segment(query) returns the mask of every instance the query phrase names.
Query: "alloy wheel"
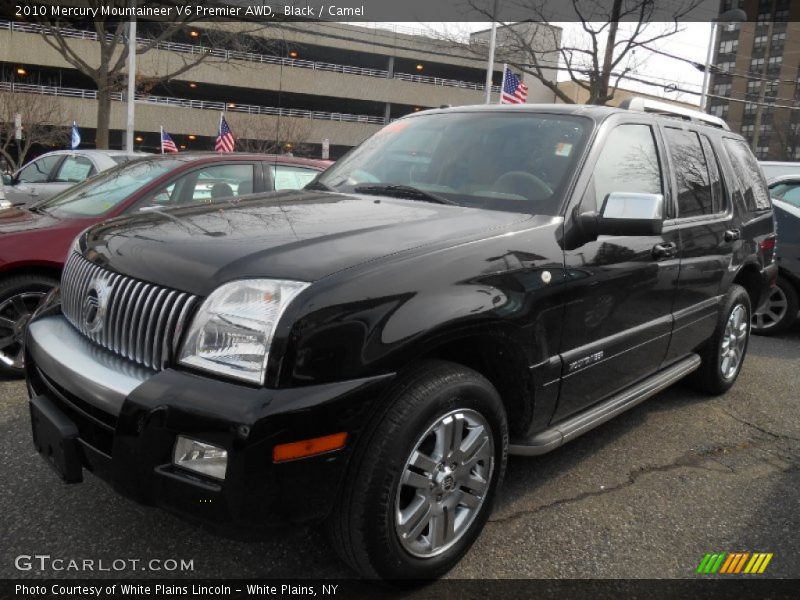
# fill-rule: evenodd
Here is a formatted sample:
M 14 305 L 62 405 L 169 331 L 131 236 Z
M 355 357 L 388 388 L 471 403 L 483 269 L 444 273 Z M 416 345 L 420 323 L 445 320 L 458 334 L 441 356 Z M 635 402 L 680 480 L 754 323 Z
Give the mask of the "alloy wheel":
M 482 414 L 470 409 L 459 409 L 436 418 L 416 443 L 404 466 L 396 494 L 395 511 L 395 530 L 402 547 L 415 557 L 429 558 L 445 552 L 463 537 L 480 511 L 488 492 L 494 469 L 495 447 L 491 428 Z
M 737 304 L 731 311 L 723 333 L 720 349 L 720 368 L 723 378 L 730 380 L 736 375 L 743 358 L 746 347 L 749 330 L 749 325 L 747 317 L 747 310 L 743 304 Z
M 775 326 L 783 320 L 786 314 L 788 307 L 788 301 L 785 293 L 778 285 L 772 289 L 769 297 L 763 306 L 761 311 L 754 314 L 752 319 L 754 327 L 759 330 L 768 330 Z
M 23 345 L 26 326 L 32 314 L 46 293 L 29 291 L 18 293 L 8 298 L 0 304 L 0 362 L 7 367 L 21 370 L 24 360 Z

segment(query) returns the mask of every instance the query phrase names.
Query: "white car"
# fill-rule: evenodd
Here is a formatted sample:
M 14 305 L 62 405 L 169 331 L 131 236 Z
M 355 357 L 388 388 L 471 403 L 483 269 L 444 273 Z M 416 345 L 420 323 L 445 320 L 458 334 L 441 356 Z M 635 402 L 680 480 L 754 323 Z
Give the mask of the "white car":
M 0 198 L 0 208 L 12 206 L 26 206 L 48 198 L 100 172 L 111 168 L 139 156 L 145 156 L 145 153 L 130 153 L 119 150 L 61 150 L 46 153 L 29 162 L 11 176 L 2 176 L 5 189 L 5 199 Z

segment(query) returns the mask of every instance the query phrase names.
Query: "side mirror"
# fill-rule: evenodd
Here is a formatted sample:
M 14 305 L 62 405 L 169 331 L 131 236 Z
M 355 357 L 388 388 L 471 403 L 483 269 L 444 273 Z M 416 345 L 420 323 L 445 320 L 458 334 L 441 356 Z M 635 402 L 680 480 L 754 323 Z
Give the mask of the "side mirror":
M 2 183 L 5 185 L 13 185 L 13 178 L 10 174 L 3 173 L 2 176 Z
M 664 196 L 660 194 L 613 192 L 606 197 L 599 216 L 596 212 L 582 213 L 578 216 L 580 223 L 580 227 L 586 235 L 595 238 L 599 235 L 644 236 L 660 235 L 663 227 L 664 203 Z

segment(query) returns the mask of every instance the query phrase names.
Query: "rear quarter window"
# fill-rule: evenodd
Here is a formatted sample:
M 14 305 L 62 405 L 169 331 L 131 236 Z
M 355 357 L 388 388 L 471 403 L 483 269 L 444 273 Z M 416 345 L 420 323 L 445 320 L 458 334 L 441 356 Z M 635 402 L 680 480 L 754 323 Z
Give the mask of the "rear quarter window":
M 724 138 L 723 143 L 734 170 L 734 175 L 739 185 L 747 209 L 752 212 L 769 209 L 771 205 L 766 181 L 757 161 L 744 141 L 731 138 Z

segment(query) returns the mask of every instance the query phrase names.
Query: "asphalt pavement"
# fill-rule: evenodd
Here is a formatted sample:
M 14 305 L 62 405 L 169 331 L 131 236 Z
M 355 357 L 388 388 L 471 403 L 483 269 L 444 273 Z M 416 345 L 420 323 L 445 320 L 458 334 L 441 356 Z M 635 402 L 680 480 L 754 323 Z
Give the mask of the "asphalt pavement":
M 511 458 L 499 500 L 482 536 L 450 576 L 460 578 L 695 578 L 698 564 L 707 552 L 768 552 L 774 555 L 763 577 L 800 577 L 800 419 L 798 413 L 800 382 L 800 331 L 800 327 L 779 338 L 753 337 L 742 373 L 734 388 L 722 397 L 704 397 L 679 384 L 551 454 L 536 458 Z M 354 576 L 333 553 L 322 531 L 315 528 L 279 529 L 261 542 L 233 541 L 213 535 L 164 512 L 118 497 L 107 485 L 88 474 L 83 485 L 62 486 L 31 446 L 26 393 L 22 381 L 0 381 L 0 578 L 35 577 L 135 576 L 158 577 L 337 578 Z M 193 571 L 140 572 L 132 568 L 117 572 L 93 573 L 15 568 L 18 555 L 36 555 L 110 562 L 119 559 L 192 561 Z

